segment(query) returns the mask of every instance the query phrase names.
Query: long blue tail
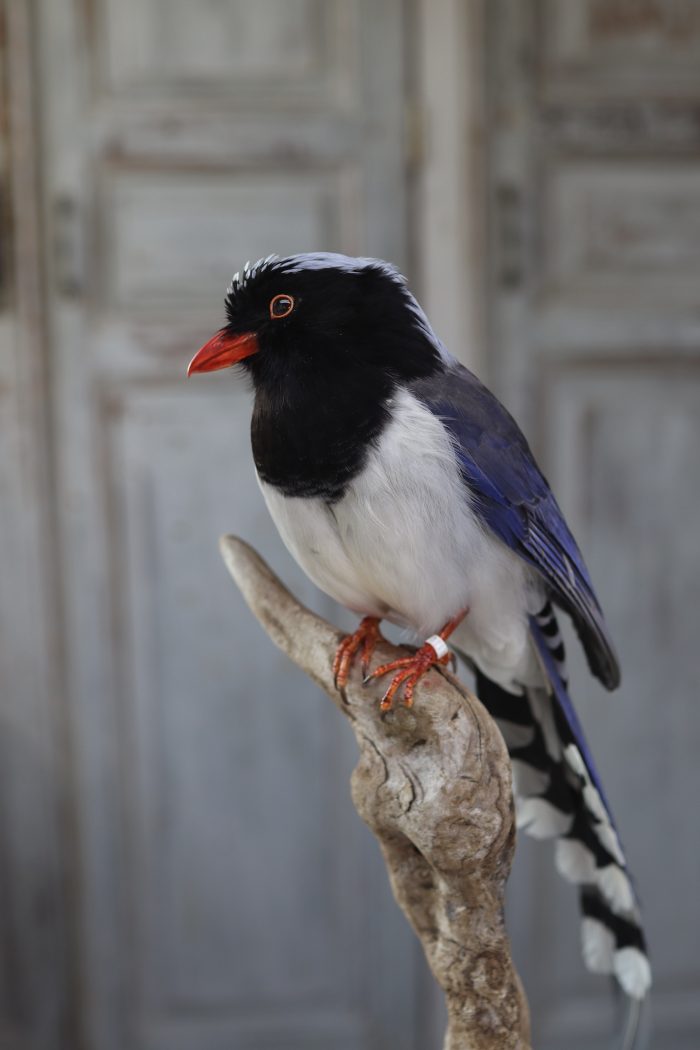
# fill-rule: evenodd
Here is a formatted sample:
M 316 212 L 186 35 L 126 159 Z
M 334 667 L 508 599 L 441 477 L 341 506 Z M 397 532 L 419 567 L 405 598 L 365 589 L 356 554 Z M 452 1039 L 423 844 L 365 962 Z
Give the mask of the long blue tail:
M 611 813 L 591 753 L 568 692 L 565 678 L 563 647 L 552 607 L 548 603 L 539 615 L 531 617 L 531 633 L 551 688 L 528 689 L 525 696 L 510 694 L 477 671 L 477 693 L 500 726 L 511 756 L 518 827 L 537 838 L 555 839 L 555 863 L 560 874 L 579 886 L 582 917 L 582 945 L 585 964 L 594 972 L 614 975 L 627 995 L 639 1000 L 645 996 L 652 980 L 641 924 L 639 906 Z

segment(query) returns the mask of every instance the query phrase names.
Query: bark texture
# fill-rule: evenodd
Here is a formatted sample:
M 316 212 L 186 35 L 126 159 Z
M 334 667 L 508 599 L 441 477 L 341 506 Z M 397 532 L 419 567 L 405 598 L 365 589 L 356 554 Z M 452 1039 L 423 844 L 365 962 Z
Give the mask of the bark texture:
M 455 678 L 444 672 L 430 671 L 418 686 L 413 709 L 400 706 L 382 715 L 378 706 L 387 682 L 376 681 L 364 688 L 359 668 L 354 668 L 343 696 L 335 688 L 330 665 L 342 635 L 328 623 L 300 605 L 250 546 L 232 535 L 221 540 L 223 559 L 250 608 L 275 643 L 326 692 L 353 727 L 361 754 L 352 778 L 352 796 L 356 809 L 375 834 L 381 846 L 395 897 L 420 939 L 432 971 L 445 993 L 449 1019 L 443 1050 L 530 1050 L 528 1006 L 511 959 L 503 918 L 504 891 L 513 856 L 515 836 L 509 758 L 500 733 L 485 708 Z M 402 654 L 395 646 L 381 642 L 374 659 L 383 662 Z

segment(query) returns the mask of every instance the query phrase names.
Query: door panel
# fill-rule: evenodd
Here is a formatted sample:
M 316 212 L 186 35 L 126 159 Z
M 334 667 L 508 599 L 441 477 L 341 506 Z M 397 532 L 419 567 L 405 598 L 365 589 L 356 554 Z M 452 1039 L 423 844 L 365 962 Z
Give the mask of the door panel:
M 36 103 L 29 4 L 0 4 L 0 699 L 0 892 L 2 899 L 0 926 L 0 1046 L 5 1050 L 59 1050 L 71 1026 L 69 997 L 73 979 L 70 963 L 70 925 L 64 875 L 70 839 L 65 822 L 67 797 L 61 653 L 56 625 L 55 577 L 51 523 L 46 513 L 46 495 L 52 485 L 47 461 L 46 392 L 41 285 L 38 262 L 41 256 L 39 225 L 38 157 L 34 121 Z
M 364 903 L 350 904 L 363 877 L 363 831 L 347 812 L 347 783 L 334 772 L 347 766 L 346 740 L 337 733 L 335 713 L 278 651 L 271 651 L 220 568 L 215 539 L 234 520 L 241 533 L 267 545 L 273 540 L 250 464 L 241 465 L 232 485 L 211 485 L 210 476 L 228 477 L 232 448 L 247 449 L 249 394 L 231 381 L 182 395 L 177 384 L 131 390 L 110 407 L 107 477 L 114 524 L 124 546 L 113 588 L 122 600 L 124 699 L 127 705 L 124 747 L 132 770 L 122 801 L 133 835 L 129 884 L 140 937 L 138 989 L 149 1025 L 177 1011 L 239 1015 L 308 1015 L 307 1024 L 330 1005 L 362 1015 L 362 930 L 369 918 Z M 333 827 L 345 827 L 342 839 L 331 836 Z M 202 535 L 211 539 L 202 552 Z
M 700 403 L 700 335 L 697 306 L 700 81 L 697 75 L 700 3 L 500 2 L 489 12 L 492 240 L 491 310 L 492 378 L 509 406 L 523 422 L 582 548 L 621 655 L 623 685 L 611 698 L 591 679 L 577 641 L 568 637 L 573 695 L 588 731 L 643 901 L 655 978 L 648 1046 L 660 1050 L 696 1047 L 700 1036 L 700 971 L 693 939 L 700 923 L 697 894 L 700 835 L 687 805 L 700 791 L 696 755 L 700 736 L 695 628 L 700 587 L 700 563 L 694 523 L 700 514 L 698 463 Z M 585 975 L 579 957 L 575 894 L 557 878 L 548 850 L 522 843 L 513 892 L 516 914 L 513 931 L 533 1009 L 536 1046 L 597 1047 L 614 1021 L 606 983 Z
M 244 0 L 193 5 L 184 0 L 123 0 L 100 0 L 97 6 L 94 63 L 101 84 L 111 92 L 139 91 L 139 95 L 170 93 L 173 89 L 189 96 L 193 90 L 220 90 L 230 96 L 226 102 L 241 103 L 239 92 L 256 102 L 265 93 L 276 108 L 290 104 L 326 103 L 329 95 L 338 102 L 354 91 L 357 101 L 358 19 L 363 15 L 360 0 L 258 0 L 253 7 Z
M 563 90 L 570 86 L 579 98 L 599 95 L 608 100 L 617 97 L 640 98 L 640 91 L 647 97 L 657 98 L 667 92 L 672 96 L 682 95 L 697 78 L 697 63 L 700 56 L 700 8 L 695 0 L 630 0 L 615 0 L 543 0 L 535 14 L 543 31 L 542 59 L 547 81 L 545 87 L 560 97 Z
M 255 485 L 249 446 L 250 392 L 231 375 L 186 382 L 187 359 L 224 320 L 223 295 L 234 269 L 267 253 L 327 249 L 406 260 L 402 58 L 407 25 L 401 3 L 391 0 L 378 11 L 365 0 L 186 3 L 46 0 L 39 4 L 50 270 L 51 361 L 59 481 L 65 630 L 77 778 L 85 1044 L 91 1050 L 341 1048 L 421 1046 L 414 992 L 425 971 L 411 933 L 392 901 L 377 849 L 351 808 L 347 783 L 356 748 L 325 699 L 273 648 L 248 613 L 225 572 L 216 545 L 220 533 L 233 530 L 252 540 L 304 600 L 337 617 L 284 553 Z
M 127 311 L 190 308 L 209 311 L 216 324 L 222 310 L 222 274 L 228 274 L 232 258 L 246 260 L 245 251 L 255 246 L 255 258 L 272 253 L 292 254 L 300 244 L 337 245 L 348 242 L 356 188 L 351 171 L 331 172 L 308 171 L 290 174 L 228 173 L 150 173 L 113 169 L 106 173 L 100 201 L 101 237 L 105 245 L 100 276 L 104 308 Z

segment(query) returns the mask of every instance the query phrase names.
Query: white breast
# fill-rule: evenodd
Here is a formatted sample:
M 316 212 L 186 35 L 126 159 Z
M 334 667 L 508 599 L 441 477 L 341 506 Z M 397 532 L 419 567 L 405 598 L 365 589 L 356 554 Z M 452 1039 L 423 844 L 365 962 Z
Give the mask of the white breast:
M 527 614 L 542 605 L 538 585 L 524 563 L 482 525 L 470 507 L 450 438 L 439 419 L 407 391 L 400 391 L 391 405 L 392 418 L 358 477 L 351 483 L 342 499 L 331 506 L 319 499 L 290 498 L 261 482 L 264 497 L 285 544 L 313 581 L 325 592 L 360 615 L 376 615 L 413 629 L 421 638 L 438 631 L 450 618 L 468 606 L 470 611 L 454 640 L 491 676 L 504 684 L 533 677 L 532 658 L 528 639 Z

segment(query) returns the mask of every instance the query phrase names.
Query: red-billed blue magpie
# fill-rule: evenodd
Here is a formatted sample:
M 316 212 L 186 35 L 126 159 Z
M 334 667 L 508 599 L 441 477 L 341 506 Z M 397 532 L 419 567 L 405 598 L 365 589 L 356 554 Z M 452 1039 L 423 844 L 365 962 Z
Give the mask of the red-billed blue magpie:
M 448 660 L 447 638 L 474 668 L 478 694 L 500 726 L 512 759 L 518 825 L 538 838 L 556 838 L 556 864 L 562 875 L 580 886 L 584 958 L 591 971 L 614 974 L 627 995 L 641 1000 L 651 982 L 637 899 L 604 792 L 567 688 L 563 646 L 553 606 L 565 611 L 573 620 L 593 673 L 611 690 L 620 683 L 618 661 L 582 555 L 517 423 L 483 384 L 446 351 L 399 271 L 382 261 L 321 253 L 267 258 L 235 275 L 226 297 L 227 324 L 194 357 L 187 372 L 208 372 L 241 363 L 255 388 L 251 446 L 264 499 L 288 549 L 320 589 L 364 618 L 357 632 L 342 643 L 335 661 L 336 680 L 342 688 L 356 654 L 367 671 L 382 618 L 409 628 L 427 641 L 414 655 L 373 670 L 373 675 L 393 675 L 382 705 L 388 709 L 399 695 L 410 706 L 416 685 L 428 667 Z

